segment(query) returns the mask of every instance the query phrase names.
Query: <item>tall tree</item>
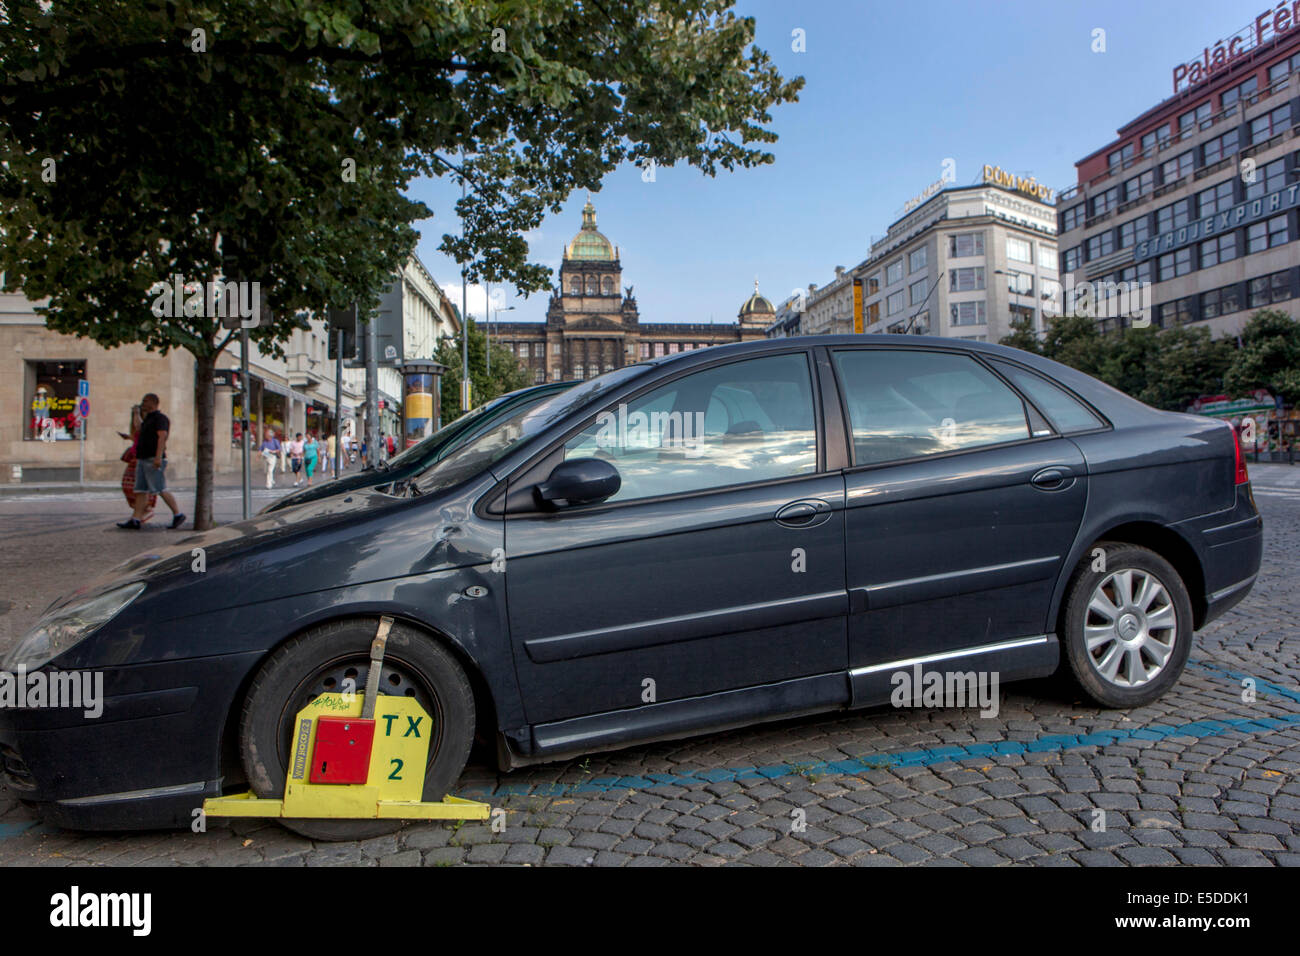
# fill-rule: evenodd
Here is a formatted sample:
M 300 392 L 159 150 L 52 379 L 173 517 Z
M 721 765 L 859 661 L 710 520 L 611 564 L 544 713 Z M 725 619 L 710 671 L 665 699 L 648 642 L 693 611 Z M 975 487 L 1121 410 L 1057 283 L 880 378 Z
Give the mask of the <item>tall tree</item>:
M 1042 354 L 1039 338 L 1033 326 L 1032 317 L 1021 316 L 1012 320 L 1010 324 L 1011 332 L 999 340 L 999 344 L 1019 349 L 1036 354 Z
M 487 367 L 488 337 L 474 320 L 470 319 L 467 324 L 469 334 L 468 351 L 472 403 L 477 407 L 495 398 L 533 383 L 532 377 L 511 351 L 495 341 L 491 343 L 491 371 Z M 461 389 L 463 358 L 461 333 L 441 340 L 435 359 L 449 368 L 441 377 L 441 396 L 442 424 L 446 424 L 461 416 Z
M 694 165 L 707 174 L 772 162 L 769 108 L 796 99 L 802 79 L 784 80 L 754 40 L 754 20 L 735 16 L 729 0 L 628 0 L 618 3 L 541 0 L 359 3 L 354 0 L 59 0 L 52 4 L 10 0 L 0 40 L 0 260 L 6 289 L 49 301 L 43 312 L 51 329 L 90 337 L 106 348 L 135 341 L 160 352 L 183 347 L 195 356 L 198 419 L 196 528 L 210 526 L 213 447 L 213 368 L 232 335 L 206 313 L 159 319 L 148 310 L 153 285 L 174 275 L 200 282 L 224 275 L 259 282 L 269 312 L 250 335 L 273 353 L 310 310 L 357 301 L 368 307 L 415 246 L 415 222 L 431 212 L 402 193 L 415 176 L 455 174 L 470 186 L 440 247 L 468 266 L 469 281 L 511 282 L 525 294 L 549 286 L 549 269 L 532 262 L 523 236 L 577 189 L 594 189 L 619 163 Z
M 1225 384 L 1230 394 L 1239 396 L 1258 388 L 1265 388 L 1280 394 L 1293 403 L 1300 400 L 1300 323 L 1281 310 L 1261 310 L 1253 315 L 1240 332 L 1241 348 L 1234 353 L 1225 375 Z
M 1111 349 L 1111 342 L 1098 331 L 1095 319 L 1089 316 L 1075 315 L 1065 315 L 1049 320 L 1042 345 L 1042 355 L 1094 376 L 1099 375 Z

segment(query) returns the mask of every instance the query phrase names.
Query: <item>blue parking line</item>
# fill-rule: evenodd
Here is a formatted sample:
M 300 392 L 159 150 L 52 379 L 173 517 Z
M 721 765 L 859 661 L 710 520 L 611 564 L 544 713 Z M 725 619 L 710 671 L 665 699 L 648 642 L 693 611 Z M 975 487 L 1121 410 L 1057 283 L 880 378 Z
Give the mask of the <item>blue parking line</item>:
M 1173 737 L 1209 737 L 1229 733 L 1260 734 L 1300 725 L 1300 712 L 1278 717 L 1204 719 L 1176 725 L 1153 724 L 1135 728 L 1114 729 L 1078 734 L 1048 735 L 1029 742 L 1007 741 L 943 746 L 904 752 L 879 754 L 842 760 L 712 769 L 671 773 L 653 773 L 640 776 L 601 777 L 575 784 L 501 784 L 464 790 L 460 795 L 467 797 L 541 796 L 558 797 L 668 786 L 697 787 L 711 783 L 776 778 L 797 775 L 860 775 L 871 770 L 898 767 L 919 767 L 948 762 L 1010 754 L 1065 752 L 1091 747 L 1103 747 L 1129 739 L 1155 741 Z M 1300 692 L 1254 677 L 1258 692 L 1275 694 L 1300 703 Z M 1238 680 L 1250 676 L 1196 660 L 1189 665 Z

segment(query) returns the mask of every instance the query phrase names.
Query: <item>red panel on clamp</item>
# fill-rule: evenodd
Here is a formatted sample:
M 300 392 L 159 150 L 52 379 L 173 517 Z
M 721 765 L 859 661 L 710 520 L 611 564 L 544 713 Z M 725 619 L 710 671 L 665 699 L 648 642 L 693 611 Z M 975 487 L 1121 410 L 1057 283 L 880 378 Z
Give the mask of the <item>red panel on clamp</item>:
M 374 720 L 354 717 L 319 717 L 317 721 L 316 733 L 309 782 L 313 784 L 363 784 L 367 782 L 375 729 Z

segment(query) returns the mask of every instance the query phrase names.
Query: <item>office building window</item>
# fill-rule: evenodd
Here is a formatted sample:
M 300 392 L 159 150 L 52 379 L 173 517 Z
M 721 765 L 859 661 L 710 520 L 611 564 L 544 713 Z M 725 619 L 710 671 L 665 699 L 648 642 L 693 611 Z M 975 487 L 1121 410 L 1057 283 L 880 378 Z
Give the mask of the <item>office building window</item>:
M 1140 263 L 1125 268 L 1118 274 L 1121 282 L 1153 282 L 1152 260 L 1147 260 Z
M 1115 251 L 1115 231 L 1110 228 L 1089 238 L 1086 244 L 1088 261 L 1092 261 Z
M 1272 274 L 1252 279 L 1248 281 L 1248 308 L 1257 308 L 1283 301 L 1291 297 L 1288 271 L 1281 271 Z
M 650 343 L 646 342 L 640 342 L 640 358 L 645 359 L 650 358 Z
M 1183 199 L 1157 210 L 1156 216 L 1156 233 L 1163 233 L 1186 225 L 1190 219 L 1190 199 Z
M 1119 187 L 1113 187 L 1093 196 L 1090 200 L 1092 217 L 1101 216 L 1115 209 L 1119 201 Z
M 1165 281 L 1169 279 L 1184 275 L 1192 271 L 1192 249 L 1187 247 L 1160 257 L 1158 261 L 1158 281 Z
M 1085 203 L 1079 203 L 1061 211 L 1059 215 L 1059 231 L 1064 232 L 1072 230 L 1083 225 L 1085 217 Z
M 1119 248 L 1127 248 L 1150 237 L 1150 221 L 1148 216 L 1141 216 L 1122 224 L 1119 228 Z
M 959 292 L 981 290 L 985 288 L 985 271 L 983 267 L 967 267 L 950 270 L 950 291 Z
M 1179 133 L 1184 134 L 1209 118 L 1211 114 L 1211 104 L 1208 100 L 1199 106 L 1180 115 L 1178 119 Z
M 887 315 L 891 316 L 898 313 L 904 308 L 905 298 L 904 292 L 900 291 L 887 296 Z
M 1254 170 L 1254 181 L 1246 183 L 1245 194 L 1245 199 L 1250 200 L 1263 197 L 1282 188 L 1286 183 L 1285 159 L 1278 159 Z
M 1284 244 L 1290 240 L 1286 213 L 1261 222 L 1251 224 L 1247 230 L 1247 253 L 1253 253 L 1258 252 Z
M 1282 79 L 1292 73 L 1300 70 L 1300 53 L 1296 53 L 1287 59 L 1274 64 L 1269 69 L 1269 82 L 1270 86 L 1276 85 Z
M 561 342 L 556 342 L 552 344 L 551 353 L 556 356 L 561 355 Z
M 950 306 L 952 326 L 964 326 L 987 325 L 985 301 L 972 301 L 968 302 L 954 303 Z
M 867 294 L 874 294 L 879 292 L 880 284 L 880 273 L 876 273 L 868 278 L 867 283 Z
M 1019 295 L 1032 295 L 1033 291 L 1033 276 L 1026 273 L 1010 272 L 1006 275 L 1008 292 Z
M 654 353 L 655 357 L 662 357 L 665 353 L 665 346 L 663 342 L 656 342 L 654 345 Z
M 903 262 L 901 258 L 886 266 L 886 285 L 891 285 L 902 280 L 903 276 Z
M 1169 184 L 1191 174 L 1194 165 L 1193 158 L 1193 151 L 1188 150 L 1162 163 L 1160 168 L 1163 184 Z
M 928 287 L 927 280 L 923 278 L 909 286 L 910 305 L 919 306 L 926 300 L 928 292 Z
M 1230 156 L 1237 152 L 1239 144 L 1239 130 L 1235 128 L 1207 141 L 1204 145 L 1204 164 L 1209 165 L 1215 163 L 1226 157 Z
M 909 273 L 913 273 L 925 267 L 927 263 L 927 247 L 923 246 L 910 253 L 908 257 L 909 267 Z
M 1149 169 L 1144 172 L 1126 181 L 1124 187 L 1125 201 L 1133 201 L 1151 193 L 1154 189 L 1155 179 L 1154 169 Z
M 1135 153 L 1135 148 L 1133 143 L 1127 143 L 1118 150 L 1113 151 L 1109 154 L 1108 163 L 1111 168 L 1115 168 L 1132 159 Z
M 1200 244 L 1200 268 L 1207 268 L 1236 258 L 1236 235 L 1233 231 L 1205 241 Z
M 1168 141 L 1172 136 L 1170 124 L 1164 124 L 1156 130 L 1148 132 L 1142 136 L 1141 143 L 1144 154 L 1153 147 Z
M 1257 76 L 1251 76 L 1247 80 L 1223 93 L 1221 99 L 1221 108 L 1226 109 L 1235 105 L 1243 99 L 1252 96 L 1258 89 Z
M 1291 126 L 1291 107 L 1289 103 L 1278 107 L 1252 120 L 1250 124 L 1250 139 L 1252 144 L 1257 144 L 1283 132 Z
M 1237 284 L 1203 293 L 1200 298 L 1200 319 L 1208 319 L 1231 314 L 1241 309 L 1241 301 L 1240 288 Z
M 1233 204 L 1233 179 L 1224 181 L 1197 194 L 1197 215 L 1202 218 L 1229 209 Z
M 1162 328 L 1170 328 L 1185 324 L 1193 320 L 1194 314 L 1192 308 L 1192 297 L 1186 297 L 1181 299 L 1160 305 L 1157 309 L 1157 325 Z
M 1009 260 L 1032 263 L 1032 243 L 1020 238 L 1008 236 L 1006 242 L 1006 253 Z
M 984 236 L 982 232 L 956 234 L 950 237 L 950 257 L 956 258 L 961 257 L 980 256 L 984 254 Z
M 1081 263 L 1081 247 L 1077 246 L 1070 249 L 1060 252 L 1060 271 L 1064 273 L 1074 272 L 1078 269 Z

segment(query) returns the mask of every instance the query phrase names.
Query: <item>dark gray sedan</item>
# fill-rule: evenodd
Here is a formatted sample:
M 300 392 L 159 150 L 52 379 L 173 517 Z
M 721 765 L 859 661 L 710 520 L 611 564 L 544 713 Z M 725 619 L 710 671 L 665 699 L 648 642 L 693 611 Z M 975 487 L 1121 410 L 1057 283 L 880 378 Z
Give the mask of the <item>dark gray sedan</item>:
M 1124 709 L 1153 701 L 1180 678 L 1196 630 L 1247 595 L 1261 562 L 1261 525 L 1234 430 L 1222 422 L 1154 410 L 1070 368 L 1012 349 L 929 337 L 849 336 L 774 340 L 695 351 L 613 371 L 503 419 L 426 471 L 401 496 L 365 491 L 308 503 L 179 541 L 170 552 L 142 556 L 58 602 L 7 658 L 4 667 L 104 672 L 103 717 L 46 708 L 0 713 L 0 747 L 10 788 L 58 823 L 80 828 L 187 825 L 203 798 L 250 785 L 262 796 L 282 793 L 297 711 L 316 695 L 364 677 L 379 615 L 396 617 L 384 669 L 384 692 L 415 696 L 436 722 L 424 793 L 432 800 L 454 787 L 476 734 L 494 743 L 502 768 L 812 712 L 894 703 L 901 679 L 955 673 L 1012 680 L 1064 671 L 1099 705 Z M 303 832 L 354 837 L 394 825 L 372 821 L 304 824 Z M 195 548 L 206 554 L 206 571 L 193 572 Z

